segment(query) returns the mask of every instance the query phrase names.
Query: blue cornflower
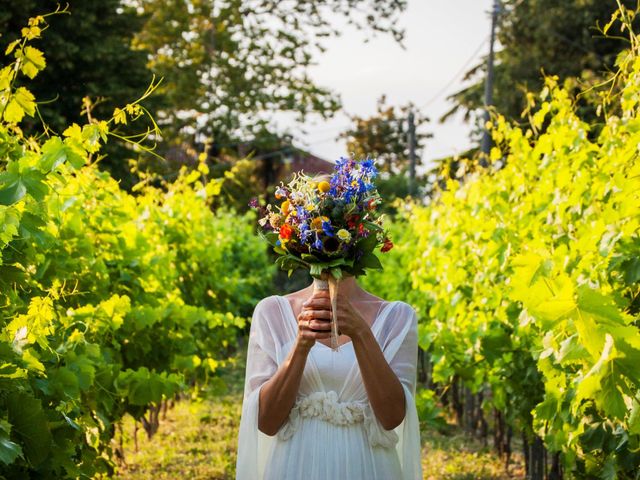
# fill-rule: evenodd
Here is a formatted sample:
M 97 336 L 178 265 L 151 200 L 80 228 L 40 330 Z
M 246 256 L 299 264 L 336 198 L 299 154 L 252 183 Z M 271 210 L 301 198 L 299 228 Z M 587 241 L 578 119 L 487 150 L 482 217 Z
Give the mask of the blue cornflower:
M 322 241 L 320 239 L 317 235 L 317 232 L 316 235 L 316 239 L 311 246 L 317 250 L 321 251 L 323 247 Z
M 366 192 L 367 190 L 367 185 L 362 179 L 358 179 L 358 194 L 361 194 Z
M 308 218 L 309 214 L 307 210 L 303 207 L 302 206 L 298 206 L 296 207 L 297 213 L 297 217 L 300 222 L 304 221 Z
M 337 173 L 331 176 L 330 183 L 330 188 L 329 192 L 331 196 L 335 197 L 339 194 L 339 189 L 344 188 L 344 175 L 341 173 Z
M 302 244 L 306 244 L 308 240 L 312 237 L 314 232 L 312 231 L 306 223 L 301 223 L 300 226 L 300 239 Z
M 344 157 L 340 157 L 340 159 L 336 161 L 335 167 L 335 170 L 341 171 L 348 165 L 349 161 L 349 159 Z
M 367 171 L 373 169 L 371 168 L 375 169 L 373 160 L 369 158 L 368 158 L 360 163 L 363 170 Z
M 329 221 L 323 221 L 322 224 L 322 228 L 324 233 L 328 236 L 333 237 L 334 235 L 333 229 Z
M 362 162 L 361 163 L 361 168 L 364 175 L 367 176 L 372 179 L 377 177 L 378 171 L 376 167 L 375 168 L 374 160 L 368 158 Z
M 355 192 L 352 191 L 352 189 L 348 189 L 345 193 L 344 196 L 344 200 L 346 203 L 350 203 Z

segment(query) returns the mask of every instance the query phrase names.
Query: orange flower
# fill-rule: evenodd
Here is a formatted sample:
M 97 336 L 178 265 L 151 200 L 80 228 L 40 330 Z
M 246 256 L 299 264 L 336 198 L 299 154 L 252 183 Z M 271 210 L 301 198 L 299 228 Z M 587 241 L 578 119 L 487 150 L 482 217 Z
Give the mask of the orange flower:
M 289 240 L 294 231 L 294 230 L 289 224 L 285 224 L 280 227 L 279 234 L 280 238 L 285 240 Z

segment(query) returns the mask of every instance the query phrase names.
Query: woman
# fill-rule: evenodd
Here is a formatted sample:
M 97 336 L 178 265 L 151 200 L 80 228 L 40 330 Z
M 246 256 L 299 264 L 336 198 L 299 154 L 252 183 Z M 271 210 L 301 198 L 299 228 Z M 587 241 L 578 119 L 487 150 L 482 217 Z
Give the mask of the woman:
M 299 479 L 310 480 L 421 479 L 419 427 L 414 399 L 417 355 L 417 318 L 413 308 L 402 301 L 387 302 L 363 290 L 352 275 L 340 281 L 337 297 L 337 310 L 340 349 L 334 352 L 329 346 L 331 307 L 328 290 L 320 290 L 311 286 L 286 296 L 274 295 L 261 300 L 254 310 L 250 332 L 243 407 L 240 427 L 236 479 L 241 480 L 274 480 Z

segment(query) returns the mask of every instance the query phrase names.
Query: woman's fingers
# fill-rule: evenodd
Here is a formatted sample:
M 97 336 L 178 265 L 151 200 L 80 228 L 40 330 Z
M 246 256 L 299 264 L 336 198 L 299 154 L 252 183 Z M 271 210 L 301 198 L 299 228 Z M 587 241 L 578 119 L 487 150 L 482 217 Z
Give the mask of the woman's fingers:
M 311 295 L 310 299 L 317 298 L 330 298 L 330 294 L 328 289 L 324 290 L 320 290 L 314 291 Z
M 316 332 L 309 330 L 303 330 L 301 334 L 304 338 L 317 340 L 320 339 L 326 339 L 330 338 L 331 334 L 331 332 Z
M 331 302 L 329 292 L 324 290 L 322 290 L 313 294 L 313 296 L 303 303 L 303 309 L 315 309 L 319 310 L 321 309 L 325 309 L 329 310 L 331 307 Z
M 299 322 L 299 327 L 300 333 L 304 338 L 313 339 L 320 339 L 329 338 L 331 333 L 331 326 L 329 322 L 323 320 L 319 321 L 316 320 L 312 321 L 307 321 L 303 320 Z
M 329 299 L 311 299 L 308 304 L 303 304 L 303 310 L 331 310 L 331 303 Z
M 316 291 L 307 301 L 303 303 L 303 307 L 298 316 L 299 327 L 302 337 L 311 340 L 328 339 L 331 335 L 331 301 L 328 291 Z
M 304 309 L 297 315 L 298 322 L 303 322 L 314 320 L 330 321 L 332 317 L 331 315 L 331 311 L 327 310 L 316 310 Z
M 326 329 L 327 324 L 330 329 L 331 312 L 327 310 L 303 310 L 298 316 L 298 321 L 299 325 L 313 330 L 322 330 Z
M 316 321 L 318 320 L 313 320 L 309 322 L 309 329 L 316 332 L 320 332 L 331 331 L 331 326 L 330 322 L 324 320 Z
M 330 310 L 324 309 L 304 309 L 301 313 L 305 318 L 313 320 L 331 320 L 332 316 Z

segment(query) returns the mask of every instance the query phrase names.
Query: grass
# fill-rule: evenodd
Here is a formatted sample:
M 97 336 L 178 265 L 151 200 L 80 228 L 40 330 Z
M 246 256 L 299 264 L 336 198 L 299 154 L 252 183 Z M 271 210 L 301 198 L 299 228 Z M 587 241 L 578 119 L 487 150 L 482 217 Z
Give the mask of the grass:
M 143 430 L 138 431 L 138 451 L 135 450 L 132 434 L 125 436 L 125 464 L 120 468 L 116 479 L 129 480 L 172 480 L 179 479 L 192 480 L 233 479 L 235 474 L 236 438 L 240 415 L 241 397 L 235 394 L 204 400 L 186 400 L 178 402 L 173 409 L 168 410 L 166 419 L 161 422 L 160 429 L 152 439 L 148 440 Z M 124 425 L 124 433 L 134 431 L 134 421 L 128 418 Z
M 225 373 L 225 379 L 230 391 L 222 395 L 211 395 L 203 399 L 189 399 L 177 402 L 173 408 L 169 409 L 155 436 L 149 441 L 141 428 L 138 432 L 138 447 L 137 452 L 133 440 L 134 422 L 129 417 L 123 424 L 125 461 L 114 478 L 121 480 L 166 480 L 170 479 L 197 480 L 230 480 L 235 478 L 236 443 L 241 409 L 242 389 L 242 362 L 239 358 L 236 366 Z M 450 425 L 446 434 L 430 429 L 423 430 L 422 435 L 424 480 L 492 480 L 525 479 L 521 458 L 515 457 L 516 462 L 506 473 L 503 461 L 489 448 L 483 447 L 481 443 L 467 436 L 454 426 Z
M 427 480 L 492 480 L 525 479 L 522 456 L 515 456 L 515 460 L 506 471 L 504 462 L 489 447 L 484 447 L 480 441 L 471 438 L 452 425 L 451 432 L 446 435 L 432 430 L 422 431 L 422 454 L 423 478 Z

